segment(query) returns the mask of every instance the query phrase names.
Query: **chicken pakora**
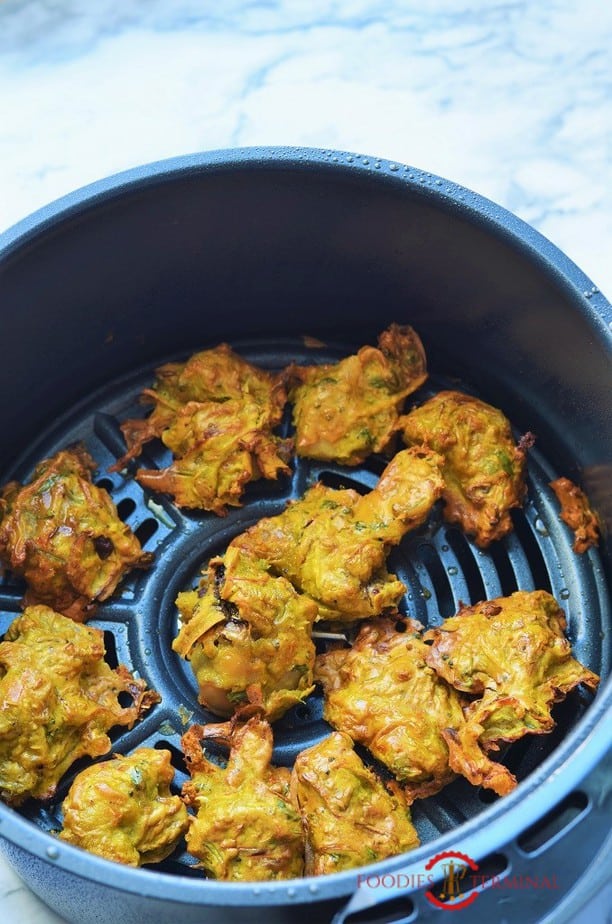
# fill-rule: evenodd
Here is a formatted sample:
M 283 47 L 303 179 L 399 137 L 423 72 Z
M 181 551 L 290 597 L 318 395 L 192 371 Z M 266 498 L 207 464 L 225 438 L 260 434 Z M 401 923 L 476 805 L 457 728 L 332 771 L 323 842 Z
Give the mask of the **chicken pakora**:
M 96 465 L 82 445 L 59 452 L 37 466 L 29 483 L 22 485 L 15 481 L 7 483 L 0 496 L 0 557 L 15 574 L 25 578 L 27 588 L 24 605 L 44 604 L 79 622 L 92 614 L 97 603 L 110 597 L 125 574 L 133 568 L 147 568 L 153 560 L 152 554 L 143 551 L 137 538 L 121 520 L 109 493 L 93 484 L 91 478 Z
M 316 603 L 297 593 L 287 579 L 269 574 L 265 562 L 230 546 L 224 556 L 212 559 L 198 589 L 178 594 L 177 603 L 183 623 L 172 647 L 178 654 L 190 660 L 191 667 L 198 681 L 200 702 L 218 715 L 229 716 L 242 704 L 256 699 L 272 721 L 312 692 L 315 649 L 311 637 L 311 628 L 317 613 Z
M 510 510 L 522 505 L 526 492 L 525 470 L 527 449 L 533 444 L 533 434 L 527 434 L 516 444 L 509 422 L 501 411 L 482 401 L 466 394 L 447 390 L 439 393 L 400 419 L 398 424 L 407 445 L 425 445 L 444 456 L 443 474 L 445 481 L 443 514 L 448 523 L 456 523 L 483 548 L 507 534 L 513 527 Z
M 324 460 L 333 460 L 346 465 L 358 465 L 371 453 L 384 451 L 394 435 L 399 414 L 406 397 L 417 389 L 427 379 L 426 356 L 420 339 L 412 327 L 393 324 L 378 338 L 378 347 L 364 346 L 356 353 L 336 363 L 301 367 L 294 364 L 287 369 L 286 376 L 289 383 L 289 398 L 294 403 L 293 420 L 296 431 L 296 452 L 298 456 Z
M 441 457 L 430 450 L 414 447 L 398 453 L 385 468 L 375 489 L 363 496 L 351 489 L 333 489 L 317 483 L 300 499 L 289 503 L 285 511 L 277 516 L 263 519 L 233 540 L 230 546 L 265 561 L 272 572 L 282 574 L 300 591 L 317 602 L 318 618 L 349 622 L 377 615 L 397 604 L 405 591 L 405 585 L 386 569 L 386 559 L 392 546 L 397 545 L 407 532 L 421 525 L 442 493 Z
M 219 725 L 193 726 L 183 735 L 182 744 L 191 779 L 183 785 L 183 795 L 188 805 L 196 809 L 197 815 L 190 818 L 190 826 L 186 836 L 188 852 L 199 860 L 199 865 L 214 879 L 245 881 L 285 879 L 302 876 L 304 864 L 304 847 L 300 815 L 291 801 L 290 788 L 290 772 L 288 768 L 271 766 L 273 740 L 270 725 L 258 716 L 253 716 L 245 723 L 234 721 Z M 226 767 L 219 766 L 203 755 L 201 739 L 219 741 L 231 747 Z
M 131 727 L 160 697 L 122 666 L 113 671 L 104 660 L 105 650 L 102 631 L 75 622 L 45 606 L 31 606 L 12 622 L 0 647 L 0 798 L 12 805 L 18 805 L 30 796 L 41 799 L 51 799 L 61 777 L 78 758 L 85 756 L 96 757 L 107 753 L 112 746 L 107 732 L 115 726 Z M 119 705 L 121 694 L 129 694 L 133 703 L 128 706 Z
M 305 875 L 321 875 L 357 867 L 408 851 L 419 845 L 419 839 L 411 821 L 410 811 L 401 787 L 391 782 L 386 787 L 376 774 L 365 765 L 354 749 L 352 740 L 347 734 L 335 732 L 321 742 L 301 752 L 295 762 L 291 779 L 292 794 L 302 816 L 306 843 Z
M 177 506 L 211 511 L 220 516 L 227 514 L 227 506 L 240 506 L 242 494 L 247 483 L 260 478 L 273 479 L 290 471 L 287 461 L 293 444 L 273 434 L 273 429 L 280 423 L 287 396 L 281 376 L 272 374 L 247 362 L 224 343 L 212 349 L 196 353 L 184 363 L 169 363 L 157 369 L 154 387 L 143 391 L 143 398 L 154 403 L 154 409 L 146 419 L 127 420 L 121 425 L 128 451 L 111 469 L 118 470 L 140 454 L 144 445 L 157 436 L 172 451 L 174 461 L 163 470 L 140 468 L 135 477 L 145 488 L 172 495 Z
M 410 618 L 404 621 L 383 617 L 363 625 L 352 648 L 331 650 L 317 658 L 314 677 L 323 684 L 325 696 L 323 717 L 336 729 L 347 733 L 354 742 L 364 745 L 376 759 L 386 766 L 402 785 L 409 803 L 436 793 L 455 778 L 456 772 L 461 772 L 473 783 L 475 778 L 467 764 L 457 771 L 449 764 L 448 729 L 462 729 L 467 699 L 445 682 L 427 662 L 428 645 L 423 641 L 420 624 Z M 478 783 L 488 788 L 509 791 L 515 783 L 506 768 L 482 756 L 481 767 L 486 769 Z
M 443 678 L 457 690 L 481 697 L 470 702 L 465 711 L 466 721 L 463 726 L 445 731 L 444 736 L 449 747 L 451 766 L 459 773 L 472 773 L 477 783 L 483 753 L 499 750 L 500 742 L 513 742 L 527 734 L 543 734 L 551 731 L 555 725 L 550 708 L 580 683 L 595 689 L 600 678 L 573 658 L 570 644 L 564 633 L 566 626 L 564 614 L 554 597 L 547 592 L 540 591 L 518 591 L 509 596 L 462 608 L 459 613 L 426 633 L 424 639 L 431 643 L 425 661 Z
M 160 862 L 172 853 L 185 833 L 189 823 L 188 812 L 180 796 L 171 794 L 170 787 L 174 774 L 169 750 L 142 747 L 125 756 L 115 755 L 114 759 L 95 764 L 81 771 L 76 777 L 63 803 L 63 829 L 59 836 L 62 840 L 112 861 L 135 867 Z
M 593 546 L 597 546 L 599 541 L 599 524 L 597 516 L 591 508 L 587 497 L 581 489 L 568 478 L 561 477 L 549 483 L 561 506 L 560 518 L 573 530 L 575 539 L 572 549 L 578 554 L 582 554 Z

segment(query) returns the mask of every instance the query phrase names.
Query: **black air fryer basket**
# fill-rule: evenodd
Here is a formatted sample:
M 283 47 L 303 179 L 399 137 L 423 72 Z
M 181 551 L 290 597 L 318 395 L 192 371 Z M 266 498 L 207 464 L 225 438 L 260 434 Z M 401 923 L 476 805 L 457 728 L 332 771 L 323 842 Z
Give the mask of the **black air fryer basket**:
M 107 469 L 125 450 L 118 423 L 145 413 L 137 398 L 159 364 L 226 341 L 249 360 L 270 369 L 340 357 L 375 339 L 390 322 L 412 324 L 424 340 L 430 373 L 422 398 L 446 386 L 468 391 L 503 409 L 518 435 L 530 430 L 538 437 L 529 455 L 528 501 L 514 517 L 514 532 L 485 551 L 435 516 L 394 551 L 389 564 L 408 586 L 404 611 L 429 626 L 454 613 L 460 605 L 526 589 L 549 589 L 564 607 L 575 656 L 603 678 L 596 696 L 578 689 L 555 709 L 556 728 L 550 735 L 528 737 L 509 748 L 503 759 L 521 781 L 514 793 L 500 799 L 459 779 L 437 796 L 414 804 L 413 816 L 423 844 L 416 851 L 351 873 L 268 884 L 230 884 L 206 880 L 183 851 L 154 868 L 132 869 L 108 862 L 53 839 L 60 804 L 75 773 L 68 773 L 53 804 L 15 811 L 0 805 L 1 848 L 18 873 L 56 912 L 77 924 L 190 922 L 351 922 L 446 920 L 418 879 L 439 853 L 463 852 L 479 865 L 481 888 L 472 905 L 456 912 L 456 921 L 562 921 L 602 886 L 609 849 L 612 764 L 606 756 L 611 739 L 609 552 L 605 537 L 612 515 L 612 309 L 590 280 L 548 241 L 508 212 L 454 183 L 406 166 L 350 154 L 302 149 L 246 149 L 194 155 L 147 166 L 92 185 L 43 210 L 0 237 L 0 328 L 2 340 L 0 484 L 13 477 L 25 480 L 38 460 L 80 439 L 100 465 L 95 480 L 109 490 L 121 515 L 156 558 L 152 570 L 129 577 L 91 622 L 104 630 L 109 661 L 139 672 L 164 698 L 135 728 L 114 737 L 114 750 L 123 753 L 143 744 L 172 751 L 177 787 L 186 779 L 179 743 L 186 722 L 216 720 L 199 706 L 190 667 L 170 650 L 177 629 L 176 594 L 194 584 L 204 563 L 248 525 L 280 510 L 314 481 L 370 489 L 382 468 L 376 456 L 357 469 L 297 460 L 290 477 L 249 485 L 243 505 L 224 518 L 178 510 L 166 497 L 149 494 L 130 477 Z M 562 474 L 584 486 L 605 527 L 600 548 L 577 555 L 548 482 Z M 291 765 L 296 754 L 328 733 L 320 697 L 315 695 L 275 723 L 275 763 Z M 4 632 L 20 608 L 22 586 L 7 577 L 0 585 L 0 632 Z M 168 458 L 161 444 L 146 446 L 145 467 L 163 466 Z

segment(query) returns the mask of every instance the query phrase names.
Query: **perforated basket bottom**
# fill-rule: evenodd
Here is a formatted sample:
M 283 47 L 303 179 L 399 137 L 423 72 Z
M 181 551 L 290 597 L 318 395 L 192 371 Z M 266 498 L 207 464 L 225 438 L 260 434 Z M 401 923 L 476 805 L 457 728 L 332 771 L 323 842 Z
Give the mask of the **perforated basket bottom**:
M 143 416 L 148 412 L 137 399 L 143 387 L 153 382 L 153 367 L 114 383 L 79 404 L 44 434 L 12 471 L 10 476 L 26 481 L 35 463 L 76 441 L 82 441 L 99 465 L 96 482 L 110 492 L 122 519 L 130 525 L 146 549 L 155 553 L 154 567 L 127 577 L 113 599 L 101 605 L 91 623 L 104 631 L 109 664 L 125 664 L 162 695 L 162 700 L 134 729 L 114 734 L 113 751 L 123 754 L 141 746 L 169 749 L 176 772 L 175 785 L 177 792 L 186 778 L 179 739 L 190 722 L 220 721 L 197 703 L 197 686 L 188 664 L 172 651 L 171 644 L 178 630 L 176 594 L 194 585 L 210 556 L 222 552 L 231 539 L 261 517 L 280 513 L 289 499 L 301 496 L 317 479 L 332 487 L 352 487 L 362 492 L 373 488 L 387 460 L 375 456 L 355 469 L 297 459 L 292 462 L 292 475 L 275 482 L 257 482 L 248 486 L 242 508 L 232 509 L 226 518 L 178 510 L 168 498 L 144 491 L 129 474 L 107 472 L 125 448 L 118 424 L 129 417 Z M 407 536 L 389 558 L 390 570 L 398 574 L 408 589 L 401 609 L 428 627 L 455 613 L 462 602 L 468 604 L 522 590 L 541 589 L 551 592 L 566 610 L 568 634 L 577 658 L 597 673 L 608 673 L 600 634 L 606 597 L 600 561 L 596 549 L 578 557 L 572 550 L 573 535 L 558 519 L 558 505 L 548 483 L 560 474 L 536 448 L 529 452 L 527 503 L 514 514 L 514 532 L 485 551 L 479 549 L 457 529 L 446 527 L 437 508 L 425 526 Z M 414 804 L 413 819 L 423 844 L 481 812 L 497 796 L 458 779 L 437 796 Z M 503 760 L 521 781 L 546 758 L 588 707 L 591 696 L 579 689 L 555 709 L 556 728 L 550 735 L 526 737 L 508 749 Z M 274 762 L 290 766 L 299 750 L 314 744 L 331 731 L 322 718 L 322 696 L 317 692 L 274 724 Z M 303 364 L 334 361 L 360 345 L 340 344 L 308 350 L 301 341 L 282 340 L 276 343 L 234 342 L 234 348 L 252 362 L 269 369 L 281 369 L 292 361 Z M 61 827 L 61 803 L 75 775 L 88 761 L 78 761 L 62 781 L 52 805 L 29 802 L 21 811 L 37 826 L 50 831 Z M 24 586 L 7 575 L 0 585 L 0 633 L 4 632 L 19 609 Z M 182 848 L 154 869 L 166 872 L 203 876 Z M 473 393 L 469 385 L 434 375 L 410 401 L 418 404 L 442 388 L 454 388 Z M 158 440 L 147 445 L 139 463 L 148 468 L 166 466 L 170 455 Z M 283 426 L 285 435 L 291 432 L 289 411 Z

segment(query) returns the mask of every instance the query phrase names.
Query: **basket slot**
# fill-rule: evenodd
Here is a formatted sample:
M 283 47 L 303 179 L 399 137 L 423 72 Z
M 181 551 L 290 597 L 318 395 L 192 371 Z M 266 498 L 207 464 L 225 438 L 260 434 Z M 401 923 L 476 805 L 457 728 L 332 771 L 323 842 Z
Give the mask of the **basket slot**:
M 577 790 L 569 794 L 557 805 L 541 819 L 521 834 L 517 840 L 518 847 L 525 853 L 529 855 L 537 854 L 550 842 L 561 837 L 566 830 L 575 824 L 578 819 L 589 810 L 589 797 L 581 791 Z
M 394 897 L 373 908 L 368 908 L 351 914 L 344 919 L 344 924 L 408 924 L 416 919 L 417 914 L 411 900 L 407 897 Z

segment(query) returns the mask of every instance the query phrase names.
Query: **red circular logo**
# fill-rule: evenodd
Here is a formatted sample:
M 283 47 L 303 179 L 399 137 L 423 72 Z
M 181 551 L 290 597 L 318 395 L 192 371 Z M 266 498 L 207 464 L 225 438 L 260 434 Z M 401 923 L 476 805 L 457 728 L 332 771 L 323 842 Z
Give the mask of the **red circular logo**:
M 428 900 L 437 907 L 446 910 L 454 911 L 469 906 L 476 898 L 478 893 L 472 885 L 472 892 L 466 885 L 465 881 L 469 869 L 477 873 L 479 866 L 466 854 L 456 851 L 447 851 L 436 855 L 426 864 L 425 869 L 429 871 L 443 872 L 442 888 L 438 897 L 429 889 L 425 894 Z

